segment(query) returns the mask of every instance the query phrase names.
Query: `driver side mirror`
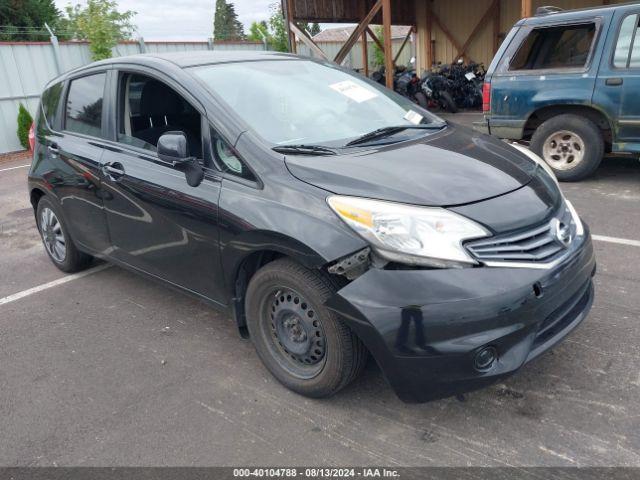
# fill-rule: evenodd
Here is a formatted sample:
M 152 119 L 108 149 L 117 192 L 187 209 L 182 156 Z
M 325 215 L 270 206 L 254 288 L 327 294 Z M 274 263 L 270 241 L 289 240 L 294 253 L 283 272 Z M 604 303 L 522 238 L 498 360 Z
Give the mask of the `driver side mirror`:
M 189 156 L 189 148 L 187 138 L 184 132 L 180 131 L 171 131 L 162 135 L 159 139 L 157 145 L 157 154 L 159 159 L 170 164 L 179 169 L 184 171 L 187 182 L 190 186 L 195 187 L 199 186 L 204 178 L 204 170 L 195 157 Z

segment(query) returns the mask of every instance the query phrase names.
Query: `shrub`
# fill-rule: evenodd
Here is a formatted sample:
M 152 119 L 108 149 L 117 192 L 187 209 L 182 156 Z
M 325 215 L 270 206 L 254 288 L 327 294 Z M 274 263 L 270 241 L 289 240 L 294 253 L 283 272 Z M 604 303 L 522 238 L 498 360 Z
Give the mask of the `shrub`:
M 30 148 L 28 136 L 30 128 L 33 122 L 32 117 L 28 111 L 21 102 L 19 105 L 19 111 L 17 119 L 18 126 L 17 133 L 20 142 L 23 147 L 28 150 Z

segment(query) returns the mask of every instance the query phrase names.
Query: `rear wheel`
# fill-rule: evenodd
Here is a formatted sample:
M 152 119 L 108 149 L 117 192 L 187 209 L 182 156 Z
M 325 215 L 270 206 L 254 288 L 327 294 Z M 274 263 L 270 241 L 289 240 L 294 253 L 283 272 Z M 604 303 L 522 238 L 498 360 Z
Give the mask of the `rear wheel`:
M 268 264 L 255 274 L 248 287 L 246 299 L 247 325 L 257 353 L 269 371 L 284 385 L 297 393 L 311 397 L 324 397 L 331 396 L 350 383 L 361 371 L 366 361 L 367 352 L 362 343 L 335 313 L 325 307 L 324 303 L 334 292 L 333 285 L 317 272 L 309 270 L 288 259 L 281 259 Z
M 86 267 L 90 262 L 92 257 L 78 250 L 75 246 L 71 238 L 67 227 L 63 219 L 59 208 L 54 202 L 44 196 L 39 200 L 36 213 L 37 225 L 46 251 L 49 257 L 56 267 L 65 272 L 70 273 L 78 271 Z
M 531 149 L 542 158 L 553 170 L 557 178 L 562 181 L 579 181 L 591 175 L 598 167 L 604 154 L 604 141 L 601 131 L 593 122 L 586 118 L 570 114 L 564 114 L 551 118 L 538 127 L 531 140 Z

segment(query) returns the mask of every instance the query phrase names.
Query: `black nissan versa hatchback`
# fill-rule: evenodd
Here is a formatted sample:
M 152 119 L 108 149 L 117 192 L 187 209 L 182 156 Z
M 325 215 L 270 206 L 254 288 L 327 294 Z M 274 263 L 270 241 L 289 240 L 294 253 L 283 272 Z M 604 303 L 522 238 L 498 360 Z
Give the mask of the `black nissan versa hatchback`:
M 589 233 L 541 160 L 524 149 L 446 122 L 381 86 L 333 64 L 277 53 L 204 52 L 126 57 L 99 62 L 68 73 L 50 83 L 44 91 L 35 129 L 36 143 L 29 179 L 30 196 L 45 249 L 55 265 L 65 272 L 79 271 L 95 256 L 159 280 L 195 295 L 233 316 L 242 335 L 250 337 L 262 362 L 281 383 L 300 394 L 318 398 L 338 392 L 357 376 L 370 353 L 397 394 L 405 401 L 424 401 L 472 390 L 507 376 L 560 341 L 584 319 L 592 303 L 595 260 Z

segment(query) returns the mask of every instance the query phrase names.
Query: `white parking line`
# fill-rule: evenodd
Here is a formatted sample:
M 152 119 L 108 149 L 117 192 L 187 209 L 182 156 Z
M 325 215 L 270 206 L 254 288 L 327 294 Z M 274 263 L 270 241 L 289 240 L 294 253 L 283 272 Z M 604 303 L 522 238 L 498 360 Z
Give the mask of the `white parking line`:
M 98 272 L 111 267 L 110 263 L 109 264 L 101 265 L 85 271 L 66 276 L 56 280 L 4 297 L 5 298 L 0 298 L 0 306 L 23 298 L 42 291 L 49 289 Z
M 5 169 L 0 169 L 0 172 L 6 171 L 13 170 L 21 168 L 25 168 L 30 167 L 30 164 L 26 164 L 28 165 L 22 165 L 13 167 L 3 168 Z
M 592 240 L 618 244 L 627 245 L 631 246 L 640 247 L 640 240 L 634 240 L 622 238 L 606 236 L 598 235 L 592 235 Z

